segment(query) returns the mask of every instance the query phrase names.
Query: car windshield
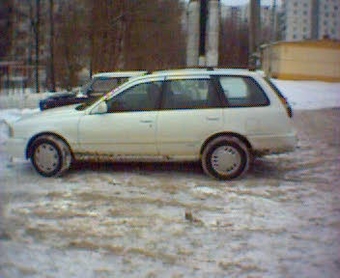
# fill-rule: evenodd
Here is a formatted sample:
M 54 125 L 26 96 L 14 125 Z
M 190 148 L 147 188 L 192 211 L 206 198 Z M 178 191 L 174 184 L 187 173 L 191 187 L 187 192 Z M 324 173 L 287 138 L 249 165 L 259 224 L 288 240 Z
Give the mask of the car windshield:
M 78 106 L 77 105 L 76 110 L 81 111 L 85 110 L 101 98 L 103 98 L 103 100 L 106 100 L 110 98 L 116 93 L 119 88 L 119 86 L 118 86 L 110 92 L 106 94 L 102 95 L 104 96 L 99 96 L 93 99 L 90 99 L 84 102 Z

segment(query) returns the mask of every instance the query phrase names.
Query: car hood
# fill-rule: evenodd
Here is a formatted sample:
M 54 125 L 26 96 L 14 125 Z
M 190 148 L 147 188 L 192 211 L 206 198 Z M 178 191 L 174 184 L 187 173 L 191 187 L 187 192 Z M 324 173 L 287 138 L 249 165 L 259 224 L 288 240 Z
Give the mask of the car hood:
M 76 104 L 75 104 L 58 107 L 47 109 L 34 114 L 34 116 L 40 116 L 44 118 L 55 117 L 70 116 L 75 115 L 79 115 L 84 114 L 84 111 L 80 111 L 75 108 L 80 105 L 78 104 L 80 103 Z
M 72 97 L 76 97 L 76 93 L 72 92 L 57 92 L 59 93 L 54 93 L 50 95 L 46 98 L 44 99 L 45 101 L 48 100 L 54 100 L 66 98 Z
M 78 116 L 83 114 L 86 112 L 77 110 L 76 107 L 80 104 L 77 104 L 73 105 L 63 106 L 61 107 L 48 109 L 43 111 L 36 111 L 38 112 L 32 114 L 26 115 L 17 120 L 18 121 L 11 122 L 12 124 L 20 122 L 35 121 L 40 122 L 38 121 L 43 121 L 48 119 L 55 118 L 56 120 L 60 119 L 64 117 L 69 117 Z
M 77 126 L 81 117 L 87 112 L 81 111 L 75 109 L 77 105 L 70 105 L 72 106 L 67 106 L 53 109 L 49 109 L 45 111 L 40 111 L 29 116 L 25 116 L 14 122 L 8 123 L 15 137 L 20 138 L 31 138 L 37 134 L 44 133 L 49 132 L 47 133 L 64 134 L 66 137 L 75 138 L 77 131 Z

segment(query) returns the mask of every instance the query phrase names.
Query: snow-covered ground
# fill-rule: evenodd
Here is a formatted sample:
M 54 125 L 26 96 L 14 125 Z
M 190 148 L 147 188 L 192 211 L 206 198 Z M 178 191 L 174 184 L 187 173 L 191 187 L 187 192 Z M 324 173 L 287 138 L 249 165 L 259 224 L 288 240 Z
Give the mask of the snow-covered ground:
M 42 178 L 34 172 L 29 162 L 19 161 L 10 164 L 6 161 L 3 142 L 7 139 L 3 120 L 12 120 L 26 114 L 38 112 L 38 109 L 1 109 L 0 115 L 0 277 L 77 277 L 82 278 L 95 277 L 286 277 L 337 278 L 340 271 L 340 178 L 339 174 L 340 148 L 340 109 L 310 110 L 325 108 L 340 107 L 340 83 L 282 81 L 274 80 L 278 86 L 288 98 L 296 112 L 293 121 L 298 131 L 299 145 L 295 152 L 277 156 L 270 156 L 256 160 L 254 168 L 242 179 L 226 182 L 215 181 L 205 176 L 197 164 L 78 164 L 65 176 L 53 179 Z
M 316 81 L 298 81 L 276 80 L 274 79 L 273 81 L 282 92 L 288 99 L 289 103 L 292 105 L 293 109 L 299 110 L 302 109 L 320 109 L 325 108 L 340 107 L 340 83 L 332 83 Z

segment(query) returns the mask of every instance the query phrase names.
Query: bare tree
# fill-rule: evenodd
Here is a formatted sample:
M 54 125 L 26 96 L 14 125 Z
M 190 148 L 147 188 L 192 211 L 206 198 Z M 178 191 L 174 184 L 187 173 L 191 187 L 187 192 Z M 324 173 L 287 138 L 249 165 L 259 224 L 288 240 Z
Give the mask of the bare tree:
M 7 56 L 9 52 L 11 44 L 11 34 L 13 26 L 13 2 L 10 0 L 2 0 L 0 4 L 0 32 L 1 36 L 0 43 L 0 58 L 3 58 Z
M 70 88 L 78 85 L 78 73 L 83 69 L 88 69 L 92 72 L 137 69 L 146 69 L 150 70 L 164 68 L 179 67 L 185 65 L 185 35 L 183 23 L 184 4 L 182 0 L 122 0 L 118 1 L 106 0 L 74 0 L 70 1 L 52 0 L 47 1 L 35 0 L 27 0 L 19 3 L 24 7 L 25 17 L 29 20 L 31 27 L 28 35 L 29 39 L 23 49 L 30 49 L 27 61 L 29 65 L 34 65 L 35 69 L 36 92 L 40 90 L 39 86 L 40 82 L 39 69 L 45 65 L 47 69 L 47 83 L 50 90 L 55 90 L 55 87 Z
M 73 1 L 65 1 L 60 5 L 57 13 L 55 23 L 54 50 L 54 57 L 55 77 L 61 87 L 69 89 L 78 85 L 78 73 L 83 67 L 87 66 L 86 63 L 88 61 L 87 57 L 89 53 L 89 37 L 87 25 L 88 20 L 87 7 L 82 5 L 84 2 L 80 0 L 75 0 Z
M 40 91 L 39 69 L 40 62 L 39 59 L 40 35 L 40 0 L 36 0 L 36 11 L 34 23 L 34 29 L 33 27 L 35 39 L 35 83 L 36 93 L 39 93 Z
M 185 38 L 182 23 L 182 19 L 184 8 L 182 1 L 166 0 L 132 1 L 124 0 L 117 2 L 104 0 L 94 3 L 92 22 L 95 24 L 92 27 L 93 32 L 92 57 L 94 71 L 100 71 L 120 69 L 154 69 L 183 66 L 185 58 Z
M 54 9 L 54 0 L 49 0 L 49 13 L 50 33 L 50 51 L 49 72 L 49 90 L 52 91 L 56 91 L 55 77 L 54 58 L 54 17 L 53 13 Z
M 222 23 L 220 36 L 219 55 L 220 53 L 219 61 L 219 65 L 223 67 L 244 68 L 248 67 L 248 54 L 249 52 L 248 47 L 249 43 L 248 38 L 248 26 L 244 23 L 238 24 L 230 18 L 225 18 Z

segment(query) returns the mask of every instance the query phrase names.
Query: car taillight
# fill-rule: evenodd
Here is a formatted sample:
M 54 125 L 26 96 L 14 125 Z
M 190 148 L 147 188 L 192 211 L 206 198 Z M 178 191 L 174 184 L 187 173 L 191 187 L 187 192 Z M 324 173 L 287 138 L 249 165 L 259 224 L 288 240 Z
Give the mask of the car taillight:
M 280 97 L 280 99 L 286 110 L 288 116 L 291 118 L 293 117 L 293 112 L 292 108 L 285 97 L 281 96 L 283 97 Z
M 288 116 L 291 118 L 293 117 L 293 112 L 292 108 L 289 103 L 287 99 L 276 86 L 268 77 L 265 77 L 264 79 L 273 90 L 279 98 L 281 102 L 285 108 Z

